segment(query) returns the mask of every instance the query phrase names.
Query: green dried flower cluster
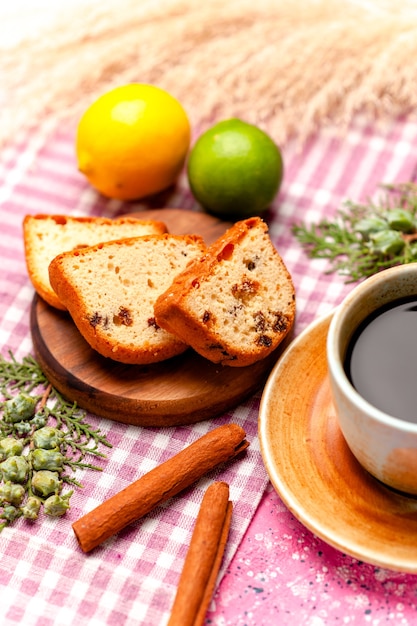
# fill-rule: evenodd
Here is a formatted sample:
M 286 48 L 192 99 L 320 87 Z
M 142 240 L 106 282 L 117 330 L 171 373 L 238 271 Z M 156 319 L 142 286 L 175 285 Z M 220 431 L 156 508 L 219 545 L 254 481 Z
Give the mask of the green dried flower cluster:
M 366 278 L 384 269 L 398 265 L 417 261 L 417 185 L 413 183 L 382 185 L 383 195 L 377 203 L 359 204 L 349 201 L 345 203 L 345 210 L 340 210 L 332 220 L 324 219 L 317 224 L 307 225 L 294 225 L 292 231 L 298 240 L 305 248 L 310 258 L 327 258 L 331 264 L 328 273 L 337 272 L 348 277 L 347 282 L 351 282 Z
M 32 357 L 26 357 L 19 364 L 10 353 L 10 361 L 0 355 L 0 389 L 3 399 L 0 405 L 2 412 L 0 423 L 0 530 L 18 518 L 23 517 L 29 520 L 36 520 L 41 510 L 48 516 L 57 517 L 63 515 L 70 508 L 69 500 L 74 490 L 63 492 L 66 485 L 83 486 L 71 475 L 78 467 L 101 471 L 101 468 L 85 461 L 87 455 L 106 458 L 99 450 L 99 445 L 112 446 L 98 428 L 94 430 L 85 420 L 85 411 L 80 410 L 75 403 L 66 401 L 49 383 L 38 364 Z

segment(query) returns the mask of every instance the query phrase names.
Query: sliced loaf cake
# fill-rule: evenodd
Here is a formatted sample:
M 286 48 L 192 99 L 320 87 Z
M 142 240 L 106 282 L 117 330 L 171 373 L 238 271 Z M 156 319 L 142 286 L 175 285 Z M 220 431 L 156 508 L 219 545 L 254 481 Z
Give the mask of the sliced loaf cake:
M 49 282 L 48 267 L 53 258 L 62 252 L 93 245 L 97 243 L 128 237 L 133 237 L 154 234 L 161 234 L 167 232 L 166 225 L 159 221 L 149 220 L 143 220 L 127 217 L 112 219 L 93 217 L 73 217 L 62 215 L 56 215 L 39 214 L 25 216 L 23 223 L 23 235 L 27 268 L 30 279 L 37 293 L 49 304 L 58 309 L 65 310 L 64 306 L 53 290 Z
M 265 357 L 276 348 L 292 328 L 295 316 L 295 292 L 291 277 L 283 261 L 271 241 L 266 223 L 260 218 L 256 217 L 235 223 L 224 235 L 208 248 L 204 257 L 196 259 L 179 275 L 175 278 L 172 285 L 159 296 L 154 308 L 156 321 L 159 326 L 176 335 L 201 355 L 213 362 L 237 367 L 249 365 Z
M 187 343 L 159 327 L 155 320 L 153 307 L 158 296 L 167 289 L 177 274 L 184 270 L 190 261 L 203 255 L 206 246 L 201 238 L 193 235 L 178 235 L 164 234 L 138 237 L 108 242 L 58 255 L 49 265 L 49 274 L 51 285 L 69 312 L 81 334 L 94 350 L 104 356 L 120 362 L 132 364 L 148 364 L 167 359 L 186 351 Z

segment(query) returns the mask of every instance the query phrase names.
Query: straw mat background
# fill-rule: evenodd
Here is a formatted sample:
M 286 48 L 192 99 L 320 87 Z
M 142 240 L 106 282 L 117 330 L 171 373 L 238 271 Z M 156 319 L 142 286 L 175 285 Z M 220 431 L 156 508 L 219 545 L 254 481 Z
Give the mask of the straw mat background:
M 12 139 L 18 131 L 48 120 L 77 115 L 98 95 L 112 86 L 130 82 L 147 82 L 159 85 L 178 97 L 187 111 L 196 133 L 217 119 L 237 116 L 264 127 L 281 145 L 293 136 L 302 140 L 324 125 L 342 130 L 357 112 L 378 120 L 413 114 L 417 101 L 417 2 L 409 0 L 356 1 L 352 0 L 209 0 L 203 3 L 192 0 L 76 0 L 57 3 L 45 0 L 33 0 L 22 13 L 18 0 L 9 8 L 4 8 L 0 28 L 0 142 Z

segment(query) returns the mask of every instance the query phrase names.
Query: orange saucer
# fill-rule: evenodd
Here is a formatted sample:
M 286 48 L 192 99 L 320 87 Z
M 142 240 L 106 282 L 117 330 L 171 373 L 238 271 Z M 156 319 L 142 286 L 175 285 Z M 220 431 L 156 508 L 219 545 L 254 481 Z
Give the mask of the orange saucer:
M 327 371 L 326 346 L 327 333 L 332 314 L 316 321 L 291 343 L 272 370 L 263 392 L 259 417 L 259 433 L 263 460 L 273 486 L 294 516 L 317 536 L 344 553 L 366 562 L 393 570 L 417 573 L 417 499 L 398 494 L 385 487 L 363 469 L 349 450 L 340 430 L 332 401 Z

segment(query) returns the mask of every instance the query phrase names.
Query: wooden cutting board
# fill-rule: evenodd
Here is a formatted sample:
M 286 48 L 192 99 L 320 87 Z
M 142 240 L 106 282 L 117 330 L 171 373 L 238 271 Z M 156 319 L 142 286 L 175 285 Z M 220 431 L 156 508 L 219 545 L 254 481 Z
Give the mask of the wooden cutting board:
M 248 367 L 238 368 L 216 365 L 201 357 L 190 349 L 181 355 L 160 363 L 149 365 L 125 365 L 101 356 L 91 348 L 78 331 L 68 313 L 51 308 L 39 297 L 35 295 L 31 310 L 31 332 L 36 357 L 47 378 L 60 393 L 91 413 L 123 423 L 148 427 L 174 426 L 190 424 L 214 417 L 235 407 L 262 386 L 278 356 L 276 351 L 268 358 Z M 223 234 L 230 224 L 204 213 L 166 208 L 133 213 L 132 216 L 144 219 L 158 219 L 165 222 L 170 232 L 177 234 L 197 233 L 209 244 Z

